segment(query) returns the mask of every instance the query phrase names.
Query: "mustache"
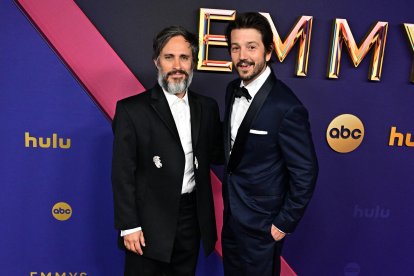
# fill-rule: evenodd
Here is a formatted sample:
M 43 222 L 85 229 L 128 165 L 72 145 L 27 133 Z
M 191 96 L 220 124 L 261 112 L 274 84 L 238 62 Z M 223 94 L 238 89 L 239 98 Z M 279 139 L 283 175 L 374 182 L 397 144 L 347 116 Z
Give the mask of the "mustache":
M 247 66 L 245 65 L 250 66 L 250 65 L 252 66 L 256 64 L 252 61 L 244 60 L 240 60 L 236 65 L 237 67 L 242 66 Z
M 183 74 L 187 77 L 190 75 L 185 71 L 180 69 L 176 69 L 178 70 L 173 70 L 169 72 L 166 74 L 166 78 L 167 78 L 171 75 L 178 73 Z

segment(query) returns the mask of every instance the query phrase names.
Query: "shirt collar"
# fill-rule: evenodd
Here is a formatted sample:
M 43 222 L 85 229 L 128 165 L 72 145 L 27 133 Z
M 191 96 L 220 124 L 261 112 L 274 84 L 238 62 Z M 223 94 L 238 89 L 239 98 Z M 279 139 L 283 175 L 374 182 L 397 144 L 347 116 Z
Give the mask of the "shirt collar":
M 170 107 L 179 102 L 182 101 L 187 105 L 188 105 L 188 92 L 186 91 L 185 95 L 181 98 L 177 97 L 177 96 L 170 93 L 169 93 L 162 88 L 163 92 L 166 97 L 167 100 Z
M 245 86 L 243 80 L 240 84 L 240 87 L 246 87 L 246 88 L 249 92 L 249 93 L 253 99 L 254 97 L 265 82 L 268 77 L 271 73 L 271 70 L 269 66 L 266 66 L 266 68 L 264 72 L 259 75 L 256 79 L 247 85 Z

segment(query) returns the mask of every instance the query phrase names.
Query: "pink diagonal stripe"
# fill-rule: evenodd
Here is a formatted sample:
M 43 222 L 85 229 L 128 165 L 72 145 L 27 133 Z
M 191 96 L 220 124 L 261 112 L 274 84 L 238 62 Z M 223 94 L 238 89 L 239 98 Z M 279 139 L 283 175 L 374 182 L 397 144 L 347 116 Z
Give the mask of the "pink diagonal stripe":
M 145 90 L 141 84 L 93 25 L 85 15 L 73 1 L 65 0 L 17 0 L 17 2 L 22 8 L 37 28 L 69 68 L 95 101 L 108 116 L 112 119 L 115 112 L 115 108 L 117 100 L 136 94 Z
M 145 89 L 80 9 L 72 0 L 15 0 L 18 4 L 64 62 L 107 116 L 112 119 L 115 112 L 116 102 L 120 99 L 143 92 Z M 219 239 L 216 244 L 216 250 L 221 257 L 222 254 L 221 241 L 220 237 L 223 221 L 223 206 L 221 182 L 213 172 L 211 172 L 213 192 L 217 225 L 217 232 Z M 282 257 L 281 276 L 295 276 L 296 274 Z

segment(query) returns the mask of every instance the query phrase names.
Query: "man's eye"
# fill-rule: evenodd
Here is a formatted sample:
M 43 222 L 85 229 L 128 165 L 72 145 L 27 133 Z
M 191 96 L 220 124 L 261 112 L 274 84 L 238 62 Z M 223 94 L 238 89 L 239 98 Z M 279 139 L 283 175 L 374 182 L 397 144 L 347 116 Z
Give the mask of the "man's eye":
M 239 47 L 232 47 L 231 50 L 231 52 L 237 52 L 239 49 Z
M 181 59 L 185 61 L 189 60 L 189 57 L 187 56 L 182 56 Z

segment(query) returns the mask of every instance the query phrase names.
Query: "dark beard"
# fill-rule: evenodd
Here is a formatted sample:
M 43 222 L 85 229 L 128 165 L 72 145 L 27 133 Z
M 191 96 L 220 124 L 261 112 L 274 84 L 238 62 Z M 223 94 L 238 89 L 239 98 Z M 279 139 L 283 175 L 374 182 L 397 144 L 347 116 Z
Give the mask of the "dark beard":
M 241 76 L 239 72 L 239 74 L 240 78 L 245 82 L 249 82 L 257 77 L 264 69 L 267 65 L 265 58 L 263 63 L 258 63 L 256 67 L 255 68 L 256 63 L 251 61 L 243 60 L 239 61 L 236 65 L 237 68 L 242 65 L 249 65 L 253 66 L 253 72 L 249 75 L 245 76 Z

